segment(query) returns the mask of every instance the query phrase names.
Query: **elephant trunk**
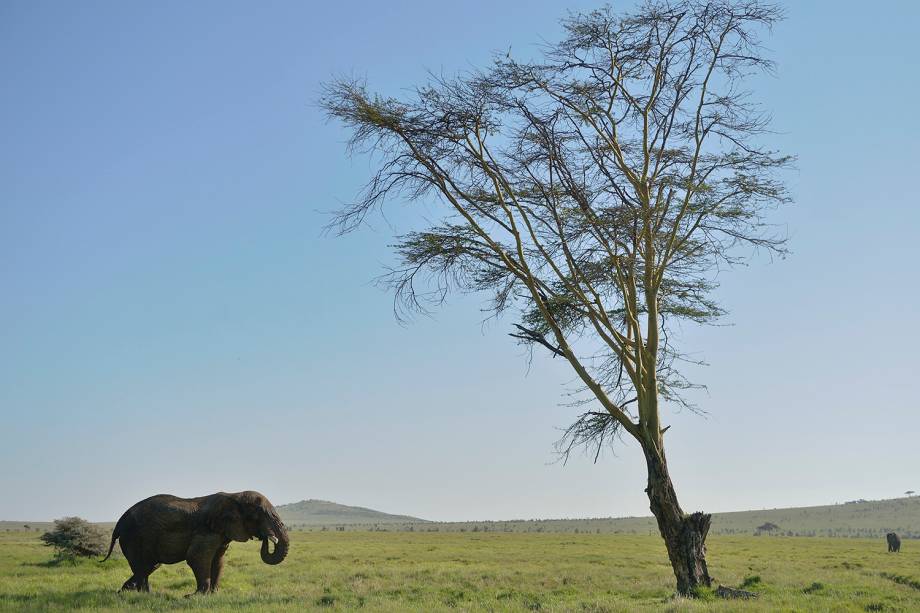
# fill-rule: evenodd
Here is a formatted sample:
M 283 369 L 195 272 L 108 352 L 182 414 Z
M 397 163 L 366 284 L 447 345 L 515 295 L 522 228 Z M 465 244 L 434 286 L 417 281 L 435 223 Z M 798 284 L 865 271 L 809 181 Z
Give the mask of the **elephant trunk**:
M 288 552 L 289 546 L 289 537 L 282 521 L 276 515 L 270 519 L 270 527 L 271 534 L 262 539 L 262 544 L 260 552 L 261 558 L 266 564 L 275 565 L 281 563 L 285 558 Z M 269 551 L 269 544 L 270 536 L 274 536 L 275 546 L 273 553 Z

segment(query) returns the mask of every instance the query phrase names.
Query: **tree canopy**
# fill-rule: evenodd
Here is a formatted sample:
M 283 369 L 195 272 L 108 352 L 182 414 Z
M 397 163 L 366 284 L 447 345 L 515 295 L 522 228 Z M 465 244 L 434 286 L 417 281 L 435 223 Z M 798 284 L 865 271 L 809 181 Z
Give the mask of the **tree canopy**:
M 690 385 L 675 366 L 681 356 L 667 334 L 674 319 L 708 323 L 724 314 L 712 295 L 717 268 L 739 262 L 747 253 L 736 248 L 745 244 L 782 255 L 785 241 L 767 222 L 765 212 L 789 198 L 775 171 L 789 165 L 791 158 L 759 146 L 754 137 L 767 129 L 769 120 L 743 88 L 744 76 L 773 66 L 761 56 L 754 26 L 771 26 L 780 16 L 779 9 L 755 2 L 651 3 L 640 13 L 620 18 L 608 8 L 564 19 L 565 39 L 546 50 L 543 62 L 525 63 L 503 56 L 488 70 L 450 79 L 435 78 L 406 101 L 375 96 L 360 81 L 338 80 L 327 85 L 322 104 L 330 115 L 352 128 L 351 149 L 381 154 L 383 163 L 358 200 L 338 213 L 335 226 L 344 232 L 358 227 L 368 213 L 389 197 L 434 198 L 448 206 L 442 223 L 399 237 L 396 248 L 404 266 L 388 275 L 403 313 L 426 309 L 444 299 L 450 290 L 490 292 L 493 313 L 516 309 L 520 321 L 514 334 L 522 343 L 537 344 L 567 358 L 604 411 L 586 413 L 570 432 L 576 441 L 594 440 L 620 427 L 635 435 L 643 420 L 658 420 L 630 409 L 650 389 L 670 401 L 684 402 L 681 391 Z M 587 336 L 592 345 L 589 359 L 577 356 L 573 345 Z
M 649 1 L 630 14 L 616 14 L 610 7 L 566 17 L 561 41 L 543 46 L 540 61 L 523 61 L 500 55 L 488 69 L 451 77 L 436 76 L 402 100 L 373 94 L 361 80 L 340 79 L 327 83 L 321 103 L 329 115 L 351 129 L 350 151 L 377 155 L 378 169 L 357 200 L 339 210 L 332 227 L 349 232 L 390 197 L 441 203 L 444 216 L 424 229 L 398 236 L 395 248 L 402 265 L 387 275 L 401 313 L 423 311 L 442 302 L 451 291 L 488 293 L 493 316 L 511 312 L 517 321 L 511 334 L 520 342 L 566 359 L 580 378 L 589 408 L 571 424 L 562 447 L 566 453 L 578 445 L 600 445 L 625 432 L 641 444 L 649 466 L 649 496 L 683 593 L 701 581 L 708 586 L 703 545 L 710 518 L 699 513 L 690 524 L 678 505 L 666 468 L 659 400 L 693 407 L 683 392 L 694 385 L 678 369 L 685 357 L 672 341 L 676 322 L 711 323 L 724 314 L 712 295 L 719 268 L 742 262 L 754 249 L 784 255 L 785 239 L 768 221 L 769 210 L 790 200 L 779 174 L 793 160 L 762 145 L 771 120 L 744 86 L 748 75 L 772 69 L 757 36 L 783 17 L 779 8 L 753 0 Z

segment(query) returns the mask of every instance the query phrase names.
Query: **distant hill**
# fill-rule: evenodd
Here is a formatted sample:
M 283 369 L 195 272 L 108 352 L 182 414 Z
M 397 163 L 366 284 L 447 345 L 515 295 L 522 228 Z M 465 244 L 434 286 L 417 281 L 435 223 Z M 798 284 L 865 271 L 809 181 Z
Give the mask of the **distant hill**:
M 349 506 L 327 501 L 311 499 L 289 504 L 280 505 L 276 507 L 279 514 L 286 524 L 296 526 L 302 525 L 307 526 L 357 524 L 387 524 L 426 523 L 426 520 L 408 516 L 390 514 L 362 507 Z
M 758 533 L 773 536 L 810 536 L 879 538 L 889 531 L 895 531 L 904 538 L 920 538 L 920 496 L 873 501 L 862 500 L 839 504 L 822 506 L 714 513 L 710 534 L 723 535 L 751 535 Z M 638 517 L 574 519 L 552 519 L 431 523 L 421 527 L 393 526 L 387 529 L 435 531 L 559 532 L 645 534 L 657 534 L 657 527 L 653 516 Z M 757 529 L 770 522 L 777 527 L 766 533 Z
M 713 514 L 711 535 L 751 535 L 767 524 L 774 524 L 776 529 L 760 532 L 766 536 L 806 536 L 882 538 L 887 531 L 897 532 L 902 538 L 920 538 L 920 495 L 914 497 L 872 501 L 861 500 L 826 506 L 771 509 L 721 513 Z M 503 521 L 432 522 L 409 516 L 388 514 L 370 509 L 343 505 L 322 500 L 306 500 L 276 507 L 286 524 L 294 530 L 316 530 L 344 527 L 349 530 L 423 531 L 430 532 L 541 532 L 658 534 L 653 517 L 517 520 Z M 0 521 L 0 531 L 23 531 L 26 523 L 33 532 L 50 529 L 50 522 Z M 103 524 L 110 529 L 114 524 Z
M 808 536 L 881 538 L 887 531 L 895 531 L 904 538 L 920 538 L 920 496 L 874 501 L 863 500 L 826 506 L 771 509 L 721 513 L 713 514 L 711 535 L 752 535 L 759 532 L 758 528 L 767 524 L 775 525 L 775 529 L 760 533 L 769 536 Z M 320 501 L 306 501 L 293 505 L 283 505 L 279 510 L 286 523 L 296 529 L 315 530 L 321 526 L 348 525 L 347 530 L 377 529 L 393 531 L 468 532 L 555 532 L 657 534 L 657 527 L 653 517 L 512 520 L 507 521 L 430 522 Z M 304 508 L 304 514 L 286 516 L 284 508 Z M 338 508 L 354 511 L 348 515 L 337 513 Z M 329 511 L 316 513 L 312 509 Z
M 749 511 L 713 514 L 713 527 L 717 533 L 747 533 L 768 522 L 778 526 L 777 534 L 785 535 L 791 531 L 795 535 L 824 536 L 849 536 L 880 537 L 891 530 L 907 538 L 920 538 L 920 496 L 913 497 L 870 501 L 864 500 L 852 501 L 840 504 L 823 506 Z

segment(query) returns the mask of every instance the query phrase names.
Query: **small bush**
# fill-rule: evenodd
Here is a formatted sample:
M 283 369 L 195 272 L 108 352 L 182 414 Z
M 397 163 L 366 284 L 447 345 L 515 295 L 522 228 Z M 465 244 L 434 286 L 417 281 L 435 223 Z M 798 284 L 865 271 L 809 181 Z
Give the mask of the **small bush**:
M 105 553 L 109 542 L 109 536 L 100 528 L 79 517 L 67 517 L 55 521 L 53 529 L 40 537 L 44 544 L 55 549 L 55 556 L 57 560 L 74 560 L 78 557 L 96 557 Z
M 762 581 L 760 575 L 752 575 L 744 578 L 740 585 L 740 589 L 747 589 L 757 587 Z
M 335 596 L 329 594 L 325 594 L 316 600 L 316 605 L 318 606 L 325 607 L 334 606 L 336 600 Z
M 825 586 L 820 582 L 814 582 L 809 586 L 804 588 L 802 593 L 809 594 L 822 590 Z
M 712 587 L 697 586 L 692 589 L 692 595 L 694 599 L 705 602 L 710 602 L 715 600 L 715 591 Z

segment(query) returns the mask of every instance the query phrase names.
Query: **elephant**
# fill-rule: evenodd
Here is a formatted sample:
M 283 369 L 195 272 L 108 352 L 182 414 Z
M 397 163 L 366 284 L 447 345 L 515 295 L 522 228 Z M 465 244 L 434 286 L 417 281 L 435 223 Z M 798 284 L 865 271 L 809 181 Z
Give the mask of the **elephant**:
M 108 553 L 102 562 L 111 556 L 116 540 L 120 540 L 121 549 L 134 574 L 123 584 L 121 591 L 132 590 L 150 592 L 148 577 L 162 564 L 173 564 L 185 560 L 193 571 L 197 584 L 196 594 L 207 594 L 218 590 L 223 566 L 223 557 L 231 541 L 244 542 L 256 537 L 262 541 L 261 556 L 263 562 L 274 565 L 282 562 L 288 553 L 289 539 L 286 528 L 273 506 L 264 495 L 254 491 L 235 493 L 218 493 L 196 498 L 184 498 L 163 494 L 150 497 L 135 504 L 122 515 L 114 528 Z M 275 544 L 274 551 L 270 551 L 269 540 Z
M 901 542 L 897 534 L 893 532 L 886 533 L 886 537 L 888 546 L 888 552 L 899 552 L 900 550 Z

